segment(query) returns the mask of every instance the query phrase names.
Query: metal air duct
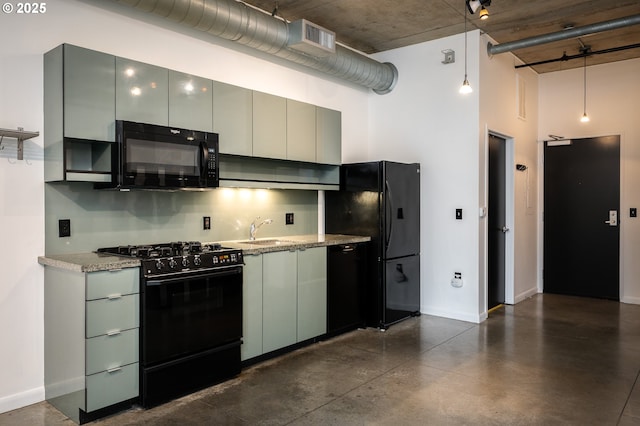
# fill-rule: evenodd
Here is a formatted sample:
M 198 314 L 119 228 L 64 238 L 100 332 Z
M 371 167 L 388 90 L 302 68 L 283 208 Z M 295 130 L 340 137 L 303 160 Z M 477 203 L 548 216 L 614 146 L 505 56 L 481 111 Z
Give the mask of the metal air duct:
M 566 30 L 558 32 L 528 38 L 511 42 L 503 43 L 496 45 L 488 43 L 487 48 L 487 52 L 490 56 L 497 54 L 509 52 L 515 50 L 539 45 L 567 39 L 580 37 L 586 35 L 600 32 L 613 30 L 633 25 L 640 24 L 640 15 L 633 15 L 635 16 L 626 17 Z
M 154 14 L 188 27 L 228 40 L 233 41 L 350 82 L 370 88 L 379 95 L 389 93 L 395 86 L 398 76 L 397 68 L 392 63 L 381 63 L 337 44 L 335 54 L 320 58 L 297 52 L 287 48 L 289 40 L 289 24 L 235 0 L 117 0 L 117 2 L 145 12 Z

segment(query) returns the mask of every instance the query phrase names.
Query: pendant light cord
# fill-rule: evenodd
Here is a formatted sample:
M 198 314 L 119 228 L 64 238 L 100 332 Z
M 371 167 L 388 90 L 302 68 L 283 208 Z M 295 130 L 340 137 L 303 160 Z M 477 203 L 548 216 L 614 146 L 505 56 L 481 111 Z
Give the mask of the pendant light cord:
M 465 5 L 464 12 L 464 21 L 465 41 L 465 63 L 464 61 L 465 67 L 465 80 L 467 80 L 467 13 L 466 0 L 465 0 L 464 7 Z
M 586 65 L 587 57 L 585 53 L 584 60 L 584 75 L 583 79 L 584 85 L 584 89 L 583 94 L 584 92 L 584 99 L 583 112 L 586 116 L 586 84 L 587 86 L 586 79 Z

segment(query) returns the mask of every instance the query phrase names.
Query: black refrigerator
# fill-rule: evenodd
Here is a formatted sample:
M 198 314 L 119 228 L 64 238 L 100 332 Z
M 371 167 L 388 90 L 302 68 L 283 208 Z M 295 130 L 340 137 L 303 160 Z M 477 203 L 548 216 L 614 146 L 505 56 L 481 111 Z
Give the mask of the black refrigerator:
M 420 309 L 420 164 L 408 164 L 386 161 L 343 164 L 340 171 L 340 191 L 326 191 L 325 196 L 325 233 L 332 234 L 364 235 L 371 237 L 371 246 L 369 251 L 365 295 L 365 313 L 367 326 L 385 329 L 390 325 L 409 317 L 419 315 Z

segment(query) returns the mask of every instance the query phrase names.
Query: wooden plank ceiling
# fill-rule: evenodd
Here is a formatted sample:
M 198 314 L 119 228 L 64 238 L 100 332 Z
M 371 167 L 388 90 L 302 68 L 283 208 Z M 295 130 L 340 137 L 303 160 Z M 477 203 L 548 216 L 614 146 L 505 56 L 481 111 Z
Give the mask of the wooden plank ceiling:
M 277 0 L 244 0 L 249 4 L 270 13 L 277 7 L 277 16 L 290 22 L 302 18 L 335 32 L 338 42 L 368 54 L 389 50 L 464 32 L 465 0 Z M 468 30 L 479 29 L 494 39 L 498 44 L 562 31 L 567 28 L 575 28 L 616 19 L 640 15 L 640 0 L 493 0 L 488 8 L 491 16 L 486 20 L 480 20 L 477 14 L 468 15 Z M 590 47 L 592 52 L 632 45 L 640 44 L 640 25 L 633 25 L 625 28 L 588 35 L 575 39 L 564 40 L 513 51 L 524 63 L 534 63 L 579 54 L 581 43 Z M 636 47 L 612 53 L 590 55 L 587 60 L 588 66 L 640 57 L 640 48 Z M 583 58 L 531 66 L 537 73 L 545 73 L 583 66 Z

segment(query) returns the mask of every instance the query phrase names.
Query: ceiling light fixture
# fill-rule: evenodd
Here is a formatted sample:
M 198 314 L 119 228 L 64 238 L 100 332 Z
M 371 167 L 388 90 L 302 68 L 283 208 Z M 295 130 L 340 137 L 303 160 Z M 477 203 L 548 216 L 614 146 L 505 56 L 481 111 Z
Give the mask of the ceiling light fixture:
M 480 11 L 479 16 L 481 20 L 485 20 L 489 18 L 489 12 L 483 5 Z
M 471 14 L 473 14 L 480 9 L 484 9 L 484 6 L 490 6 L 491 4 L 491 0 L 466 0 L 467 9 L 468 9 Z M 481 10 L 480 16 L 482 17 L 482 12 Z M 488 16 L 488 11 L 487 14 Z
M 590 121 L 590 119 L 586 111 L 586 68 L 587 54 L 590 48 L 586 46 L 581 49 L 584 55 L 584 72 L 583 76 L 584 88 L 583 94 L 584 94 L 583 110 L 583 114 L 580 120 L 582 123 L 586 123 Z
M 468 94 L 473 91 L 468 80 L 467 73 L 467 8 L 465 8 L 464 19 L 464 27 L 465 35 L 464 33 L 465 45 L 465 52 L 464 65 L 465 71 L 464 80 L 462 85 L 459 90 L 459 93 L 464 94 Z M 470 1 L 466 0 L 467 5 L 468 7 Z

